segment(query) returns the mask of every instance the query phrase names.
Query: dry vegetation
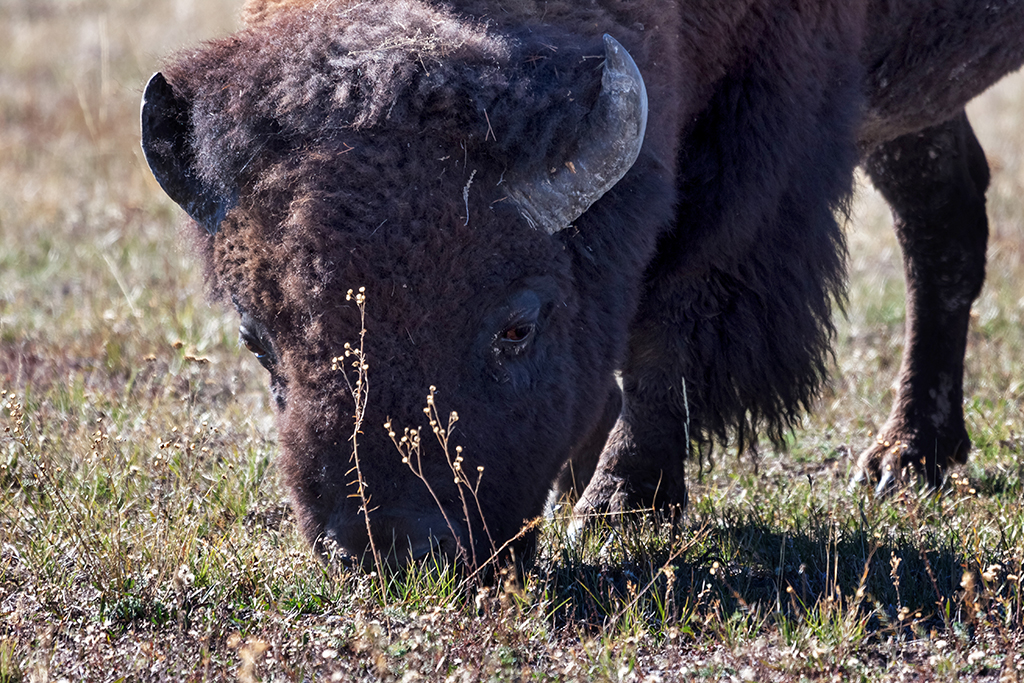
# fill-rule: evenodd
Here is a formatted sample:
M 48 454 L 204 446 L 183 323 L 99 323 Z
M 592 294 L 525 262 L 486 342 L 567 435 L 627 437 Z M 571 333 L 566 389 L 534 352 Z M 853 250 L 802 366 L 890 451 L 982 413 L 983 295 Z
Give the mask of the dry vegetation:
M 989 196 L 993 221 L 988 285 L 976 306 L 969 350 L 966 412 L 976 449 L 941 497 L 908 490 L 882 502 L 845 488 L 850 466 L 889 406 L 901 345 L 902 271 L 884 207 L 866 188 L 850 238 L 852 255 L 849 318 L 842 324 L 835 383 L 784 456 L 724 457 L 693 481 L 691 512 L 678 532 L 648 521 L 569 540 L 560 519 L 544 523 L 540 559 L 522 579 L 467 584 L 449 571 L 424 569 L 388 579 L 326 570 L 299 539 L 273 466 L 274 435 L 261 368 L 237 348 L 234 314 L 204 302 L 201 277 L 175 229 L 180 217 L 149 175 L 138 151 L 136 118 L 141 88 L 163 54 L 232 27 L 235 0 L 3 0 L 0 4 L 0 392 L 0 645 L 0 680 L 146 680 L 219 678 L 305 680 L 647 680 L 960 679 L 1017 680 L 1023 624 L 1020 582 L 1024 557 L 1024 226 L 1024 78 L 1016 76 L 970 109 L 996 172 Z

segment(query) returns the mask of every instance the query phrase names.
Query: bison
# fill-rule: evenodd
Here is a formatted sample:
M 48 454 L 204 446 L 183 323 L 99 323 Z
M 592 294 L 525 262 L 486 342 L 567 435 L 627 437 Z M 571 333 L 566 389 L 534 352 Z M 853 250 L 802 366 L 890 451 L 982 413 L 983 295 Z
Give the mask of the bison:
M 962 416 L 962 369 L 969 310 L 985 276 L 987 164 L 963 105 L 1024 60 L 1024 3 L 1008 0 L 677 0 L 387 0 L 255 0 L 246 6 L 238 33 L 177 55 L 145 88 L 141 137 L 146 158 L 162 189 L 190 215 L 212 292 L 238 309 L 241 341 L 267 370 L 277 414 L 282 473 L 304 534 L 316 547 L 358 560 L 372 541 L 396 562 L 429 555 L 487 557 L 541 512 L 551 485 L 581 491 L 575 514 L 685 503 L 684 459 L 694 446 L 782 439 L 817 396 L 829 366 L 833 307 L 843 294 L 845 259 L 842 225 L 859 163 L 892 206 L 908 279 L 906 343 L 896 402 L 877 443 L 860 455 L 858 476 L 884 488 L 907 470 L 937 486 L 949 464 L 966 460 L 970 444 Z

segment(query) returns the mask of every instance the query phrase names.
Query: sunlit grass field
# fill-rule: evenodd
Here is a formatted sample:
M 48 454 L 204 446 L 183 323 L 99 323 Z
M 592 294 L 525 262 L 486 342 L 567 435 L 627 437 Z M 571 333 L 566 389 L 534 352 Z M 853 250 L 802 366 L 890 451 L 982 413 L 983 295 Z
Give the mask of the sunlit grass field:
M 975 309 L 968 350 L 965 410 L 975 449 L 940 496 L 908 489 L 883 501 L 846 487 L 855 457 L 887 415 L 902 347 L 903 272 L 885 206 L 865 185 L 850 230 L 850 296 L 840 328 L 834 381 L 785 453 L 736 456 L 719 451 L 712 466 L 692 467 L 691 505 L 683 525 L 674 529 L 650 519 L 569 539 L 561 518 L 542 523 L 540 557 L 524 576 L 502 575 L 486 585 L 447 571 L 421 570 L 386 579 L 326 568 L 300 540 L 274 465 L 276 437 L 262 368 L 238 347 L 235 313 L 205 299 L 202 274 L 179 230 L 180 213 L 153 181 L 139 151 L 137 114 L 142 88 L 164 54 L 234 28 L 236 0 L 0 0 L 0 392 L 0 628 L 0 681 L 91 680 L 696 680 L 1017 680 L 1024 619 L 1020 581 L 1024 558 L 1024 77 L 1009 78 L 968 110 L 993 166 L 988 281 Z

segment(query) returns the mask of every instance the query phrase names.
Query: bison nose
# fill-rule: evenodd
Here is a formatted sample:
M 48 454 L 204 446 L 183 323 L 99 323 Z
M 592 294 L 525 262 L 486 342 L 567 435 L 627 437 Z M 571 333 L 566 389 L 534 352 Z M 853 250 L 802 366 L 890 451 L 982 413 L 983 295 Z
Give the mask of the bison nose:
M 376 569 L 375 551 L 387 569 L 394 570 L 417 562 L 428 561 L 453 562 L 458 559 L 462 545 L 459 541 L 461 529 L 451 528 L 442 515 L 383 515 L 371 514 L 369 529 L 374 538 L 371 546 L 366 520 L 360 515 L 350 515 L 327 526 L 324 533 L 322 548 L 328 562 L 338 562 L 347 566 L 359 566 L 368 571 Z

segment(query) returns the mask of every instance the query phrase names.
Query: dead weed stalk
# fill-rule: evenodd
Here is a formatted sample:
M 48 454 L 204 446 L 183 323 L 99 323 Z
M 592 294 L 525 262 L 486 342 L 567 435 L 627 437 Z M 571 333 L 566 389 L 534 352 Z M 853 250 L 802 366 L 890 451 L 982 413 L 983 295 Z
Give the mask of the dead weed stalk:
M 353 427 L 351 438 L 351 456 L 352 468 L 345 474 L 350 475 L 355 474 L 356 493 L 351 495 L 359 499 L 381 595 L 386 607 L 387 597 L 382 558 L 375 542 L 370 519 L 370 496 L 366 491 L 365 480 L 361 469 L 358 446 L 369 393 L 368 370 L 369 366 L 365 359 L 366 311 L 366 298 L 365 287 L 359 287 L 358 291 L 347 290 L 346 301 L 355 301 L 360 315 L 359 347 L 353 347 L 349 342 L 345 342 L 343 355 L 332 358 L 332 370 L 341 370 L 354 402 Z M 354 382 L 344 367 L 347 361 L 355 370 L 355 378 Z
M 401 437 L 395 432 L 390 419 L 384 425 L 389 437 L 402 457 L 402 461 L 425 486 L 438 507 L 457 544 L 457 552 L 464 560 L 469 562 L 472 574 L 490 563 L 499 553 L 487 524 L 479 498 L 479 489 L 485 467 L 479 464 L 476 468 L 476 479 L 472 481 L 464 466 L 463 448 L 459 445 L 452 447 L 450 439 L 459 417 L 457 411 L 450 411 L 447 421 L 443 423 L 435 401 L 436 387 L 431 385 L 423 412 L 427 416 L 429 427 L 442 451 L 453 477 L 453 482 L 456 486 L 467 530 L 469 550 L 465 548 L 447 511 L 423 471 L 421 429 L 405 427 Z M 470 506 L 470 500 L 478 515 L 492 552 L 492 556 L 482 563 L 478 562 Z

